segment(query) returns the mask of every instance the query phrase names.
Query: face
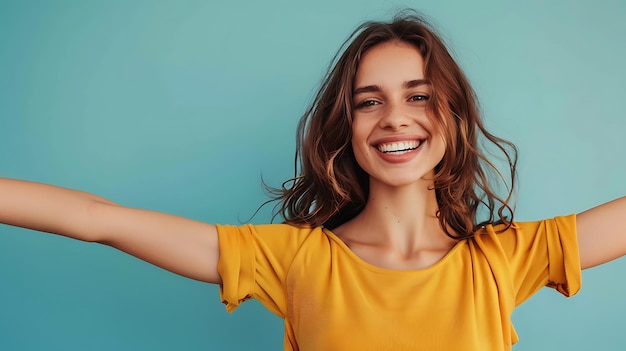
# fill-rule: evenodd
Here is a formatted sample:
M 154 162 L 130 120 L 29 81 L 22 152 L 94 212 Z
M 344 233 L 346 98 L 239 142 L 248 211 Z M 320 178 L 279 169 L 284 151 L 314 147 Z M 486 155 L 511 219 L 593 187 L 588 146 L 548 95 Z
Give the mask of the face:
M 356 160 L 363 170 L 369 174 L 371 187 L 378 183 L 396 187 L 417 183 L 431 186 L 435 167 L 441 160 L 445 152 L 445 140 L 427 115 L 427 103 L 432 93 L 432 88 L 424 76 L 424 65 L 422 56 L 416 48 L 404 42 L 388 42 L 377 45 L 366 52 L 361 59 L 355 79 L 353 99 L 353 108 L 352 145 Z

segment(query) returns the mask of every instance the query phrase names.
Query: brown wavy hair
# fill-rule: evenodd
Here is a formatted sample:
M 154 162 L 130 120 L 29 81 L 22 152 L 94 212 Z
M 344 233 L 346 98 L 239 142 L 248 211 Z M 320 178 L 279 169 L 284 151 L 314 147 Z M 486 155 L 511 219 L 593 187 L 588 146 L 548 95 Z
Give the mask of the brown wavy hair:
M 368 198 L 369 186 L 368 176 L 356 162 L 351 145 L 353 109 L 353 84 L 361 57 L 374 46 L 391 41 L 399 41 L 411 44 L 418 49 L 424 60 L 425 78 L 430 81 L 433 91 L 427 107 L 429 116 L 443 132 L 446 143 L 445 155 L 435 169 L 434 187 L 439 207 L 437 215 L 441 226 L 447 235 L 455 239 L 470 238 L 479 227 L 500 222 L 510 225 L 513 219 L 513 210 L 510 204 L 514 190 L 517 153 L 515 145 L 488 132 L 481 121 L 476 96 L 466 77 L 449 52 L 444 42 L 421 15 L 413 11 L 404 11 L 388 22 L 367 22 L 358 27 L 345 42 L 335 57 L 311 105 L 301 119 L 297 129 L 296 170 L 295 177 L 285 182 L 280 189 L 268 189 L 279 202 L 276 214 L 282 215 L 286 223 L 297 225 L 335 227 L 351 219 L 363 209 Z M 509 168 L 509 181 L 486 156 L 486 151 L 479 147 L 479 141 L 485 141 L 504 155 Z M 504 197 L 499 196 L 491 184 L 493 180 L 505 185 L 507 191 Z

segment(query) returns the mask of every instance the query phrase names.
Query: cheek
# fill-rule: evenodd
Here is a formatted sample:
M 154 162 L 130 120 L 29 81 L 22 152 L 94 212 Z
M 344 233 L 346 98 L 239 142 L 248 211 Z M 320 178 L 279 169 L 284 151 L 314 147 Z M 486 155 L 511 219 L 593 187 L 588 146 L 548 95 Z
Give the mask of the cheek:
M 434 151 L 435 157 L 437 161 L 437 165 L 441 164 L 445 157 L 446 157 L 447 149 L 446 141 L 444 137 L 445 136 L 439 135 L 436 140 L 434 144 Z
M 351 142 L 353 149 L 357 149 L 362 142 L 362 132 L 360 127 L 360 123 L 356 122 L 358 121 L 353 121 L 352 127 L 352 131 Z
M 440 117 L 439 121 L 433 121 L 432 126 L 433 124 L 434 133 L 437 133 L 439 139 L 444 153 L 446 152 L 448 148 L 451 150 L 456 150 L 458 146 L 458 138 L 460 133 L 464 135 L 461 131 L 462 125 L 458 125 L 456 121 L 451 117 Z M 454 157 L 453 155 L 450 156 Z
M 351 143 L 353 152 L 356 160 L 358 164 L 362 167 L 363 165 L 363 161 L 369 154 L 370 150 L 369 146 L 367 142 L 367 134 L 364 129 L 361 123 L 354 123 L 352 130 L 352 136 Z
M 439 161 L 440 162 L 443 160 L 447 152 L 446 153 L 447 149 L 446 144 L 444 140 L 442 140 L 441 143 L 441 148 L 440 152 Z
M 363 159 L 366 155 L 368 151 L 364 149 L 363 142 L 357 138 L 353 136 L 352 141 L 351 143 L 354 156 L 358 164 L 361 165 Z

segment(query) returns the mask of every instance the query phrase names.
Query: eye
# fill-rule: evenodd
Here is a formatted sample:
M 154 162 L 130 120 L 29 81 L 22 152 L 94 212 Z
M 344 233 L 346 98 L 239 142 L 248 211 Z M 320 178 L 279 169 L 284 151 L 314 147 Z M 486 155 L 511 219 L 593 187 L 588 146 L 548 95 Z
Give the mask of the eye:
M 365 108 L 373 106 L 378 105 L 381 103 L 375 100 L 369 99 L 370 100 L 365 100 L 357 104 L 356 107 L 357 109 L 361 108 Z
M 426 101 L 429 100 L 429 96 L 420 94 L 421 95 L 415 95 L 410 97 L 409 100 L 409 101 L 416 102 Z

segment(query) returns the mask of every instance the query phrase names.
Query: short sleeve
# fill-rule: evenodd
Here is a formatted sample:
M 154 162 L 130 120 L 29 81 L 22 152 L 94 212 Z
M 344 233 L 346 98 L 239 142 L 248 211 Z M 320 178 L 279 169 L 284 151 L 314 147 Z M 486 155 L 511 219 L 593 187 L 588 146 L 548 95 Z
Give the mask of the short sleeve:
M 257 225 L 247 225 L 239 226 L 217 225 L 220 255 L 218 269 L 222 282 L 219 287 L 221 301 L 226 305 L 226 309 L 231 312 L 244 301 L 251 298 L 256 298 L 274 313 L 284 318 L 286 302 L 284 284 L 288 269 L 304 238 L 310 230 L 303 229 L 283 224 Z
M 545 285 L 555 289 L 567 297 L 572 296 L 580 290 L 582 280 L 576 228 L 576 215 L 560 217 L 533 222 L 521 222 L 515 223 L 505 232 L 497 234 L 498 240 L 507 258 L 514 290 L 516 295 L 515 302 L 518 306 Z

